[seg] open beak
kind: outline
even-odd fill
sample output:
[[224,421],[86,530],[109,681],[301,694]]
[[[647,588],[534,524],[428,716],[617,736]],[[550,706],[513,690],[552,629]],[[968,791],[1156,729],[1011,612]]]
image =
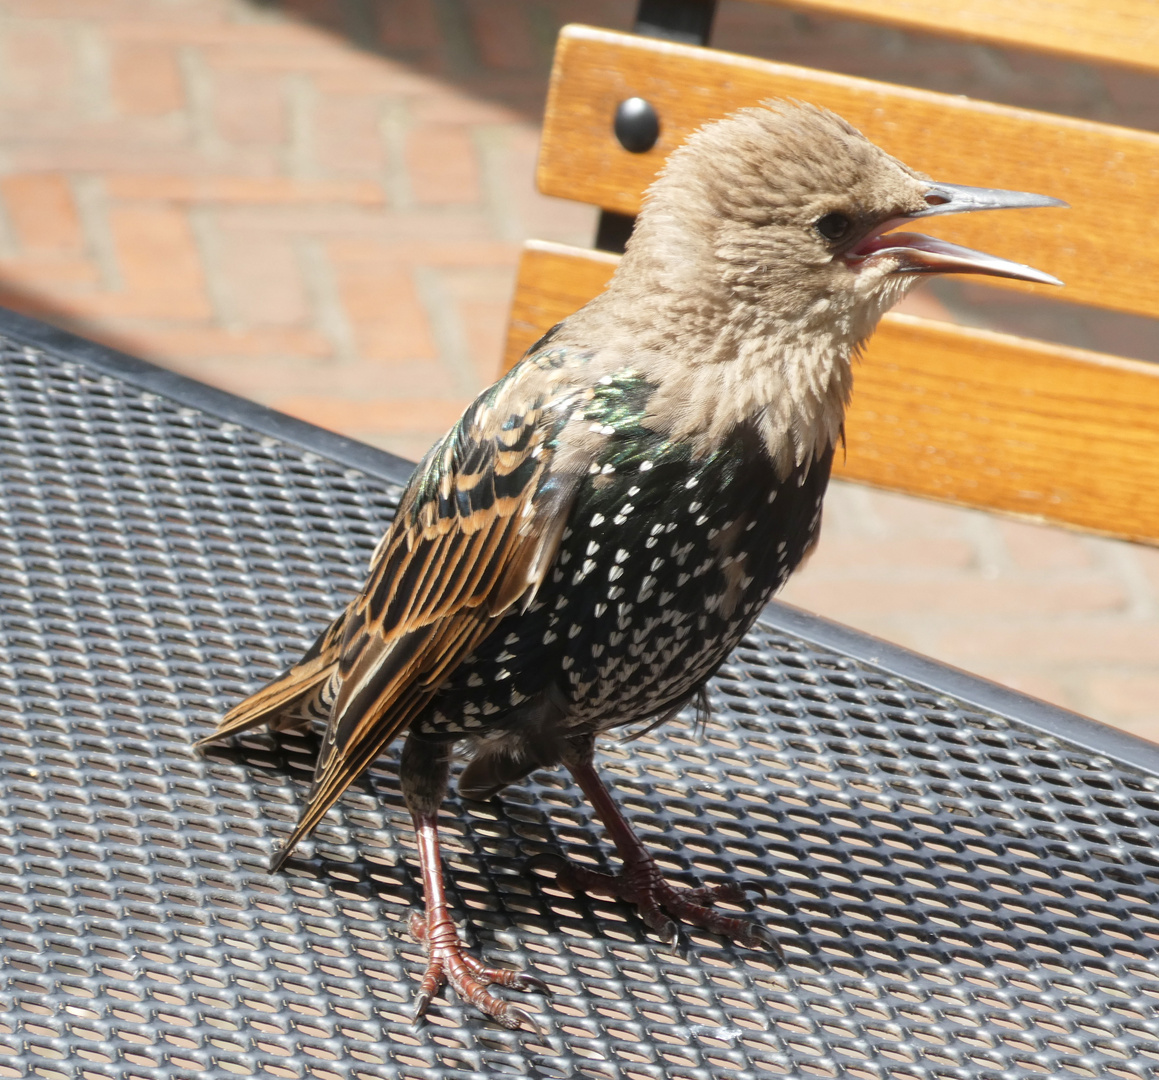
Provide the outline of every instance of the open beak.
[[883,223],[846,254],[846,258],[852,264],[871,259],[891,258],[898,263],[893,273],[966,273],[1011,278],[1045,284],[1062,285],[1063,281],[1034,268],[918,233],[887,231],[905,223],[936,215],[1008,208],[1047,207],[1067,207],[1067,203],[1052,197],[1022,192],[932,183],[926,193],[927,208]]

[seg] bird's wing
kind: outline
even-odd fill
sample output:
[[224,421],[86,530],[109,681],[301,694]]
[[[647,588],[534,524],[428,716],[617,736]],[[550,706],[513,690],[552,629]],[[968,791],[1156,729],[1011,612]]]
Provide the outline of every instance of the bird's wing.
[[494,627],[498,618],[519,604],[528,605],[552,562],[581,476],[555,468],[555,440],[569,413],[566,400],[546,387],[534,394],[520,384],[536,381],[509,377],[481,396],[416,469],[392,526],[374,554],[368,583],[346,611],[330,719],[306,810],[285,848],[286,853],[312,829],[345,789],[424,708],[448,674]]

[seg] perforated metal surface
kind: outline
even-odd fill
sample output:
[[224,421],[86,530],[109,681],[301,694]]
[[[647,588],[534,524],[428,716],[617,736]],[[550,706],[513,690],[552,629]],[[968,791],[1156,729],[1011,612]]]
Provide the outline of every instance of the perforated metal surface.
[[1159,779],[764,625],[713,684],[714,718],[702,735],[687,720],[603,753],[604,770],[638,829],[674,877],[739,878],[768,888],[756,911],[782,935],[788,967],[694,932],[676,947],[656,942],[623,904],[567,898],[524,869],[528,856],[558,849],[601,864],[609,858],[580,794],[559,775],[541,774],[498,804],[447,804],[442,823],[461,917],[485,956],[532,971],[553,986],[553,999],[529,998],[551,1031],[543,1038],[499,1029],[443,997],[419,1030],[408,1019],[422,960],[403,923],[417,890],[411,832],[389,756],[335,811],[285,875],[265,874],[265,859],[293,822],[315,751],[310,738],[257,736],[200,757],[189,748],[222,710],[298,653],[359,582],[398,485],[78,364],[0,338],[0,928],[0,1076],[89,1077],[664,1077],[1150,1077],[1159,1066],[1159,858]]

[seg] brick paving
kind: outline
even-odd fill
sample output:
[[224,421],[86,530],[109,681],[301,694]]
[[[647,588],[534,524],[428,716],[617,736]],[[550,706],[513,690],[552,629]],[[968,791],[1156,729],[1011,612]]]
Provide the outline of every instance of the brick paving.
[[[586,244],[594,233],[594,211],[543,197],[532,186],[537,134],[554,34],[568,20],[627,29],[636,5],[620,0],[0,0],[0,302],[322,424],[414,457],[421,453],[496,370],[520,243],[529,236]],[[785,592],[789,600],[1102,719],[1159,739],[1159,552],[836,484],[820,551]],[[723,0],[714,41],[718,47],[1159,131],[1157,80],[1144,76]],[[1159,360],[1155,324],[946,283],[914,300],[925,311]]]

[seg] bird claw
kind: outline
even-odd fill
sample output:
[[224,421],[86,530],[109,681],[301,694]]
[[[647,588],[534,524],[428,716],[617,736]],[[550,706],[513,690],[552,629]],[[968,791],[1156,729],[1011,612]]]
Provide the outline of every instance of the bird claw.
[[758,921],[727,915],[711,908],[715,902],[742,903],[747,899],[746,886],[755,889],[762,897],[766,895],[764,887],[756,884],[728,882],[718,885],[703,885],[690,888],[670,885],[650,858],[628,867],[618,875],[604,874],[570,862],[557,855],[545,853],[530,859],[529,869],[553,871],[557,886],[573,894],[592,893],[607,895],[627,901],[636,907],[644,923],[666,943],[675,942],[678,932],[678,922],[690,924],[723,936],[751,949],[768,949],[783,962],[783,950],[771,931]]
[[512,1028],[528,1027],[539,1035],[545,1036],[550,1034],[549,1029],[537,1017],[516,1005],[509,1004],[507,1008],[507,1015],[520,1021]]
[[742,893],[752,892],[757,894],[762,901],[768,900],[768,891],[766,887],[758,882],[745,882],[740,888]]
[[552,995],[548,985],[542,980],[534,976],[525,973],[515,972],[511,981],[507,984],[510,988],[525,992],[536,992],[548,997]]
[[433,943],[429,935],[427,918],[415,912],[410,915],[409,928],[412,935],[423,946],[427,955],[427,965],[415,1001],[413,1019],[416,1024],[425,1013],[438,989],[445,984],[450,985],[461,999],[469,1003],[504,1027],[513,1030],[526,1026],[539,1034],[548,1034],[542,1024],[528,1011],[492,994],[488,988],[491,984],[519,990],[550,994],[547,984],[534,976],[506,969],[487,967],[467,950],[448,921]]
[[752,949],[763,947],[770,951],[776,959],[778,966],[783,966],[785,959],[783,948],[770,929],[760,922],[745,920],[746,931],[746,938],[740,939],[743,944]]
[[425,990],[421,989],[416,995],[412,1017],[412,1021],[417,1024],[425,1014],[432,999],[432,994]]

